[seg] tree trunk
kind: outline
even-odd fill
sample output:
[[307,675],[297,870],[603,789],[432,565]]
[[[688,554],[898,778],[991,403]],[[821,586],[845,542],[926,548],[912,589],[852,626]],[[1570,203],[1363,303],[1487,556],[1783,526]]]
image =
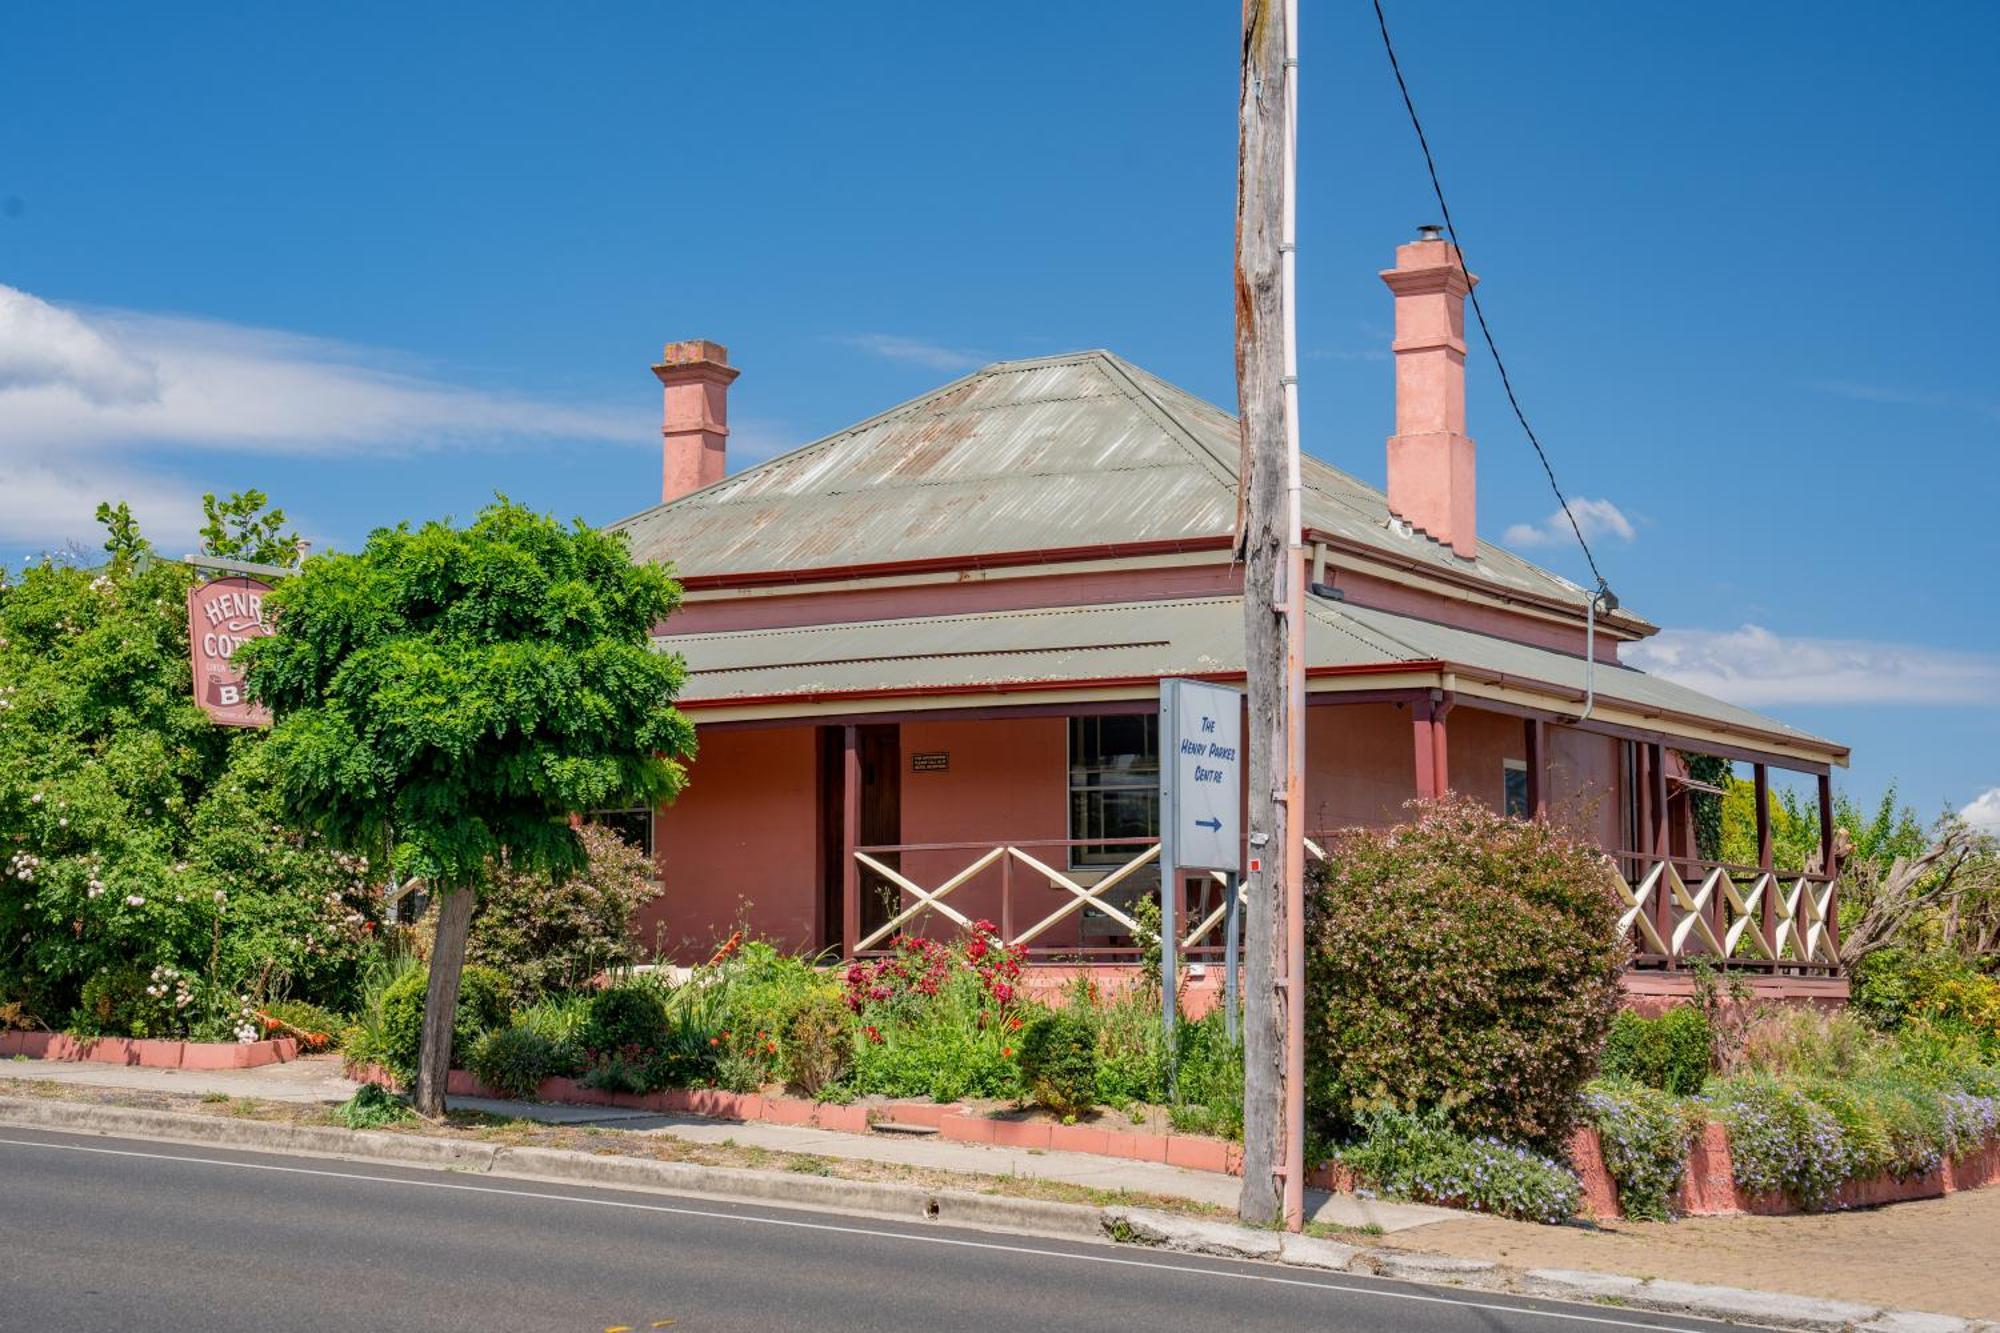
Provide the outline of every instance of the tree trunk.
[[451,1058],[454,1019],[475,894],[470,886],[460,886],[447,891],[441,898],[436,938],[431,958],[414,1106],[423,1117],[438,1118],[444,1114],[446,1089]]
[[1285,933],[1284,849],[1297,833],[1275,795],[1284,785],[1286,663],[1285,620],[1276,594],[1286,561],[1286,452],[1280,240],[1283,149],[1285,15],[1281,0],[1245,0],[1239,131],[1239,182],[1235,284],[1237,378],[1242,439],[1239,499],[1249,731],[1248,822],[1251,856],[1261,859],[1262,869],[1249,877],[1245,908],[1244,997],[1245,1090],[1243,1176],[1239,1212],[1246,1221],[1264,1225],[1280,1219],[1284,1201],[1277,1174],[1283,1155],[1282,1073],[1285,1055],[1285,1014],[1277,982],[1283,970]]

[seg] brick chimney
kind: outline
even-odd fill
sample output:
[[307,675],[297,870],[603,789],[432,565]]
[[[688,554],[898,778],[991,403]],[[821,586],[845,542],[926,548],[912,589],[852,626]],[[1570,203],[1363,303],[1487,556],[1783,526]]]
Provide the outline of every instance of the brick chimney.
[[662,503],[722,480],[725,474],[728,388],[740,372],[728,364],[727,348],[717,343],[700,339],[665,344],[662,362],[651,368],[664,387]]
[[1465,274],[1456,251],[1436,226],[1425,226],[1416,241],[1398,247],[1396,267],[1380,274],[1395,296],[1396,433],[1388,439],[1388,502],[1391,512],[1468,560],[1476,555],[1474,441],[1465,434],[1465,298],[1476,278]]

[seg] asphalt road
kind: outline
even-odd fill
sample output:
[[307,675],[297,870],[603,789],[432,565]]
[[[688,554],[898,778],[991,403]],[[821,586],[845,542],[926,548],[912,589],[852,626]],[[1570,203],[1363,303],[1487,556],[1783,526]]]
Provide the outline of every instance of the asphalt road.
[[1125,1329],[1379,1331],[1383,1333],[1583,1333],[1638,1328],[1724,1328],[1699,1321],[1096,1245],[501,1178],[0,1127],[0,1329],[11,1330],[446,1330],[757,1330]]

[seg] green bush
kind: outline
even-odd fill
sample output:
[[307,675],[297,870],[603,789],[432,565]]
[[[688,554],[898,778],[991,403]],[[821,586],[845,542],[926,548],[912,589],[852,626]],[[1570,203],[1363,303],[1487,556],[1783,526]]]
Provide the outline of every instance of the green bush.
[[1546,823],[1509,820],[1468,799],[1416,805],[1416,822],[1393,829],[1346,834],[1316,866],[1309,908],[1307,1022],[1310,1114],[1316,1130],[1338,1142],[1373,1108],[1438,1109],[1460,1130],[1554,1148],[1561,1144],[1621,999],[1620,974],[1626,955],[1601,852]]
[[1715,1112],[1728,1128],[1734,1179],[1741,1188],[1752,1193],[1784,1193],[1808,1210],[1823,1207],[1852,1172],[1855,1156],[1835,1115],[1795,1086],[1767,1075],[1744,1075],[1720,1081],[1711,1094]]
[[1699,1094],[1710,1073],[1714,1037],[1709,1019],[1699,1008],[1682,1004],[1655,1018],[1645,1018],[1627,1009],[1619,1012],[1607,1037],[1601,1062],[1604,1079],[1627,1080],[1680,1096]]
[[854,1045],[851,1016],[837,992],[823,988],[811,993],[795,1007],[783,1032],[783,1071],[786,1084],[807,1097],[817,1097],[839,1083],[852,1065]]
[[[428,968],[414,967],[400,973],[384,989],[379,1002],[380,1022],[374,1050],[369,1055],[406,1080],[416,1076],[421,1046],[424,1010],[429,982]],[[469,964],[462,970],[458,1000],[454,1015],[452,1047],[456,1059],[463,1059],[486,1032],[506,1024],[508,1017],[505,978],[491,969]]]
[[1594,1083],[1585,1090],[1585,1115],[1597,1130],[1604,1163],[1616,1186],[1622,1211],[1635,1220],[1667,1221],[1672,1216],[1671,1205],[1685,1171],[1688,1153],[1706,1118],[1702,1104],[1639,1082],[1606,1080]]
[[597,993],[590,1001],[588,1018],[581,1035],[581,1042],[587,1050],[600,1053],[622,1053],[629,1050],[650,1051],[659,1045],[667,1030],[667,1013],[661,989],[650,983],[639,982],[615,985]]
[[1379,1189],[1399,1197],[1550,1224],[1568,1221],[1581,1207],[1581,1186],[1573,1172],[1554,1160],[1489,1137],[1470,1137],[1455,1130],[1438,1110],[1417,1114],[1386,1107],[1363,1118],[1359,1140],[1338,1152],[1340,1162]]
[[1231,1041],[1226,1034],[1224,1013],[1216,1008],[1199,1020],[1180,1022],[1176,1034],[1177,1078],[1170,1118],[1174,1128],[1182,1132],[1206,1134],[1241,1140],[1243,1129],[1244,1057],[1241,1041]]
[[630,964],[637,959],[638,941],[631,925],[634,912],[656,892],[653,866],[644,854],[601,825],[587,824],[579,831],[588,864],[559,882],[547,873],[503,868],[482,891],[468,940],[468,961],[493,967],[506,976],[516,997],[529,1001],[579,989],[601,974]]
[[261,1012],[280,1026],[270,1029],[269,1035],[289,1037],[299,1041],[301,1049],[308,1052],[324,1051],[336,1043],[347,1022],[342,1016],[305,1000],[285,999],[262,1006]]
[[146,993],[151,982],[149,969],[136,963],[124,963],[107,967],[92,975],[84,984],[69,1026],[71,1034],[81,1037],[117,1035],[143,1038],[149,1036],[160,1007],[155,998]]
[[1158,987],[1144,982],[1127,986],[1107,998],[1086,978],[1079,978],[1068,1001],[1069,1011],[1088,1017],[1096,1032],[1097,1101],[1118,1108],[1135,1103],[1159,1103],[1166,1099],[1160,999]]
[[414,1115],[403,1100],[376,1084],[364,1082],[349,1099],[334,1108],[330,1114],[339,1123],[352,1130],[371,1129],[412,1119]]
[[528,1098],[534,1095],[543,1080],[559,1072],[566,1064],[564,1055],[556,1042],[529,1027],[515,1026],[488,1031],[471,1049],[465,1065],[482,1083],[508,1097]]
[[1022,1085],[1035,1103],[1070,1122],[1096,1105],[1098,1074],[1096,1033],[1088,1019],[1070,1012],[1057,1012],[1038,1017],[1022,1031],[1019,1057]]

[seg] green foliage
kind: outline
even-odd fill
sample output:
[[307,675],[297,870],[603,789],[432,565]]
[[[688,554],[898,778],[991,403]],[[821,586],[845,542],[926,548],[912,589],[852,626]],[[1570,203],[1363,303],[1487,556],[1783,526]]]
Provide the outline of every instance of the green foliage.
[[82,987],[79,1002],[69,1025],[70,1033],[82,1037],[121,1035],[144,1037],[155,1035],[154,1029],[160,1006],[147,992],[151,982],[148,968],[132,963],[121,963],[107,967],[90,977]]
[[564,1071],[569,1063],[558,1043],[529,1027],[515,1026],[489,1031],[472,1046],[467,1067],[482,1083],[508,1097],[528,1098],[533,1096],[544,1079]]
[[1165,1062],[1162,1042],[1160,991],[1148,975],[1106,997],[1088,977],[1079,977],[1066,1001],[1070,1012],[1085,1016],[1096,1030],[1097,1100],[1113,1107],[1160,1102],[1166,1098]]
[[1241,1140],[1243,1127],[1244,1056],[1241,1041],[1231,1041],[1226,1034],[1224,1013],[1217,1008],[1195,1021],[1181,1021],[1176,1031],[1177,1080],[1170,1116],[1174,1128],[1180,1132],[1206,1134]]
[[587,823],[579,832],[587,861],[579,871],[560,881],[545,870],[516,869],[503,863],[486,887],[469,933],[467,961],[490,966],[506,974],[517,997],[525,998],[559,995],[582,987],[594,977],[637,961],[637,941],[630,926],[635,910],[655,894],[652,863],[639,851],[602,826]]
[[213,557],[296,568],[304,550],[297,532],[288,530],[283,509],[264,511],[269,499],[261,490],[251,489],[219,501],[213,492],[202,495],[205,522],[200,531],[203,554]]
[[847,1074],[853,1063],[854,1039],[850,1015],[836,990],[821,988],[812,992],[793,1008],[783,1031],[782,1066],[786,1085],[808,1097],[818,1097],[834,1088]]
[[397,869],[440,886],[480,886],[503,848],[512,867],[564,874],[583,867],[583,847],[566,822],[569,811],[656,804],[672,798],[685,780],[679,758],[693,750],[693,729],[670,705],[684,675],[678,658],[651,650],[650,633],[678,602],[678,588],[660,568],[630,562],[623,539],[577,523],[570,529],[502,499],[462,530],[441,522],[376,530],[360,552],[313,557],[266,599],[277,632],[240,649],[249,687],[277,716],[270,738],[287,807],[343,849],[377,847],[394,831]]
[[1017,1052],[1021,1030],[1042,1009],[1020,997],[1022,958],[1019,950],[1000,947],[989,923],[978,922],[971,932],[949,943],[914,937],[898,938],[893,956],[877,963],[849,965],[844,975],[846,1000],[860,1028],[851,1083],[855,1092],[900,1097],[928,1096],[942,1103],[968,1097],[1012,1098],[1020,1092]]
[[315,1053],[328,1049],[337,1042],[346,1022],[342,1016],[305,1000],[285,999],[264,1005],[259,1012],[276,1023],[270,1030],[270,1035],[294,1038],[299,1042],[302,1052]]
[[[414,1077],[419,1054],[429,978],[428,969],[417,967],[402,971],[384,990],[379,1001],[380,1024],[379,1045],[367,1055],[404,1078]],[[469,1050],[484,1033],[507,1024],[508,1010],[505,977],[491,969],[471,965],[463,970],[453,1026],[453,1049]]]
[[721,951],[721,957],[693,977],[689,998],[701,994],[713,1013],[713,1024],[719,1037],[718,1054],[719,1078],[723,1086],[735,1091],[751,1091],[786,1078],[786,1035],[800,1009],[824,997],[838,1004],[838,989],[805,959],[781,953],[767,942],[752,939]]
[[413,1119],[412,1113],[403,1101],[376,1084],[366,1083],[359,1086],[349,1100],[334,1108],[332,1114],[336,1121],[353,1130],[372,1129]]
[[588,1019],[580,1038],[585,1048],[592,1051],[616,1052],[631,1048],[650,1051],[660,1042],[667,1029],[667,1013],[660,988],[648,982],[617,984],[597,993],[590,1001]]
[[1385,1107],[1362,1118],[1358,1140],[1340,1151],[1339,1160],[1362,1179],[1395,1196],[1550,1224],[1568,1221],[1581,1207],[1581,1186],[1568,1167],[1539,1154],[1486,1137],[1469,1137],[1453,1127],[1440,1109],[1421,1114]]
[[533,1030],[568,1051],[580,1056],[584,1034],[588,1024],[593,995],[587,993],[553,997],[547,996],[516,1012],[515,1025]]
[[1093,1107],[1097,1099],[1097,1034],[1088,1019],[1070,1012],[1043,1013],[1025,1026],[1020,1035],[1019,1062],[1022,1084],[1033,1102],[1070,1122]]
[[1625,1010],[1619,1011],[1607,1038],[1600,1063],[1605,1079],[1628,1080],[1683,1097],[1699,1093],[1710,1073],[1714,1038],[1711,1024],[1702,1010],[1692,1005],[1680,1005],[1653,1019]]
[[1626,955],[1599,851],[1545,823],[1507,820],[1469,799],[1416,806],[1416,822],[1392,830],[1349,834],[1316,869],[1309,910],[1307,1023],[1310,1115],[1317,1130],[1337,1140],[1353,1130],[1364,1111],[1383,1105],[1442,1112],[1460,1130],[1534,1144],[1560,1145],[1620,1002],[1619,974]]
[[1605,1165],[1617,1187],[1621,1209],[1632,1219],[1662,1221],[1671,1219],[1671,1204],[1685,1172],[1688,1152],[1706,1117],[1701,1103],[1637,1082],[1609,1078],[1587,1086],[1584,1099],[1586,1119],[1596,1128]]
[[0,997],[57,1019],[76,1009],[86,979],[113,966],[169,967],[198,979],[202,1003],[176,1023],[228,1027],[245,997],[260,1004],[288,994],[343,1010],[354,1004],[360,973],[375,952],[375,895],[363,866],[286,825],[264,764],[264,736],[254,731],[214,726],[193,702],[185,597],[196,579],[188,567],[153,559],[123,506],[105,507],[111,562],[91,571],[46,558],[0,589],[0,831]]
[[1784,1193],[1808,1210],[1823,1206],[1850,1175],[1857,1158],[1835,1116],[1798,1087],[1767,1075],[1756,1074],[1733,1077],[1718,1084],[1711,1100],[1716,1114],[1728,1128],[1735,1183],[1752,1193]]
[[[1698,857],[1708,860],[1721,860],[1724,831],[1723,795],[1697,789],[1692,792],[1692,812]],[[1702,754],[1686,754],[1685,758],[1689,775],[1696,782],[1719,788],[1726,793],[1733,776],[1733,765],[1728,759]]]

